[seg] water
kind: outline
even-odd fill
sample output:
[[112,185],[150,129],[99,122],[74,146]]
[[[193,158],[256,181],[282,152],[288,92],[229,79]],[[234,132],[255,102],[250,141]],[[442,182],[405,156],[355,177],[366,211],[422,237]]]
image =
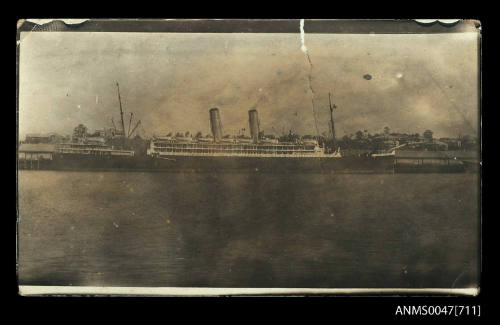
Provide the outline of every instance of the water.
[[286,175],[233,173],[229,174],[188,174],[176,173],[19,171],[19,282],[26,285],[160,286],[261,287],[387,288],[476,287],[478,283],[479,235],[478,194],[478,174],[396,174]]

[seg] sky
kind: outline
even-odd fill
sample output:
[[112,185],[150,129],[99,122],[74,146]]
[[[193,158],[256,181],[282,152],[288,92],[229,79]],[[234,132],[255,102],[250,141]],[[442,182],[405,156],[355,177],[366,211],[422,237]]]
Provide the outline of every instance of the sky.
[[392,132],[421,133],[430,128],[438,138],[478,133],[478,33],[418,34],[304,34],[304,52],[298,27],[295,34],[199,33],[22,32],[21,37],[19,67],[19,133],[21,140],[28,133],[48,133],[71,134],[74,127],[81,123],[93,130],[112,126],[111,117],[119,128],[120,118],[116,82],[119,82],[127,130],[129,113],[134,112],[134,121],[141,120],[139,135],[164,135],[171,132],[210,133],[208,110],[213,107],[219,107],[224,134],[236,134],[244,127],[248,135],[248,109],[258,109],[261,131],[278,135],[289,130],[303,135],[321,133],[329,131],[329,91],[335,106],[335,125],[337,138],[363,130],[379,134],[386,125]]

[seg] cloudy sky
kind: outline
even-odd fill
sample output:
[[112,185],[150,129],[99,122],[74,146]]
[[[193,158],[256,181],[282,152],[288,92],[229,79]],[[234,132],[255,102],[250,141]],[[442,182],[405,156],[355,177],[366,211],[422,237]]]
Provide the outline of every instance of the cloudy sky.
[[267,133],[279,134],[290,129],[301,134],[316,134],[311,99],[312,94],[308,77],[310,72],[317,125],[320,133],[328,130],[328,93],[332,92],[337,109],[335,122],[338,137],[365,129],[372,133],[381,132],[386,125],[393,131],[421,133],[430,128],[439,137],[473,134],[478,131],[478,41],[476,33],[445,34],[376,34],[305,34],[305,43],[313,68],[302,50],[299,31],[295,34],[90,33],[56,32],[22,33],[20,49],[19,128],[20,137],[33,132],[56,132],[69,135],[77,124],[83,123],[91,130],[112,126],[111,117],[119,125],[119,108],[116,85],[119,81],[125,115],[131,112],[144,124],[140,132],[148,135],[182,131],[209,133],[208,111],[212,106],[220,108],[224,134],[236,134],[240,128],[248,128],[248,109],[258,108],[262,129]]

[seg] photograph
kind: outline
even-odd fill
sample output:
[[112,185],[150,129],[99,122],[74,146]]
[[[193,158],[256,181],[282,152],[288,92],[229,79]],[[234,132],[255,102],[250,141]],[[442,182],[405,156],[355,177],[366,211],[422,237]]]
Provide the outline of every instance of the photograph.
[[135,20],[127,19],[23,19],[17,25],[17,169],[17,276],[20,295],[248,296],[361,295],[479,295],[481,273],[481,27],[477,20],[339,20],[283,19],[279,20],[205,19]]

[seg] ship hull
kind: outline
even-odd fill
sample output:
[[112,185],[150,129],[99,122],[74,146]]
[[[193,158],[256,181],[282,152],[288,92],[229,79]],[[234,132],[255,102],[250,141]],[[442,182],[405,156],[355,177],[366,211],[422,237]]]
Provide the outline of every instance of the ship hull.
[[52,160],[44,162],[42,169],[57,170],[130,170],[163,171],[198,172],[238,171],[283,173],[296,172],[367,172],[393,172],[394,166],[394,156],[380,157],[301,157],[255,157],[215,156],[188,156],[136,157],[100,157],[72,154],[55,154]]
[[331,172],[335,171],[352,172],[393,172],[393,163],[394,159],[391,157],[378,158],[364,157],[342,157],[338,158],[316,157],[289,157],[285,158],[265,157],[211,157],[168,156],[160,158],[153,159],[153,168],[176,170],[203,171],[239,171],[262,172],[284,173],[289,172]]

